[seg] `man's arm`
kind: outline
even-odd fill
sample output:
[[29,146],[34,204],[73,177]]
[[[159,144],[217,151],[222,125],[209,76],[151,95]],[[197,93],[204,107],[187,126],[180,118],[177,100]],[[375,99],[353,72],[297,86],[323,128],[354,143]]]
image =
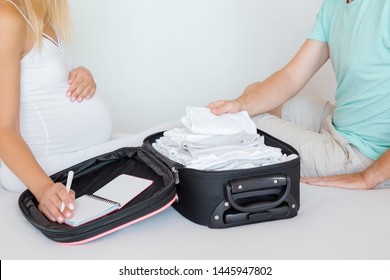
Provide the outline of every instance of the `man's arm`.
[[361,172],[353,174],[347,174],[332,176],[313,178],[301,178],[301,182],[313,185],[335,187],[343,188],[348,189],[360,189],[364,190],[371,189],[384,182],[390,179],[390,149],[388,149],[378,160],[374,161],[372,165],[365,170]]
[[224,100],[213,102],[208,106],[214,114],[220,115],[226,113],[233,113],[245,110],[252,116],[273,110],[277,108],[294,96],[301,90],[315,73],[322,67],[329,57],[329,51],[327,43],[307,39],[301,48],[290,62],[285,67],[278,71],[262,82],[253,83],[247,87],[241,96],[234,100]]

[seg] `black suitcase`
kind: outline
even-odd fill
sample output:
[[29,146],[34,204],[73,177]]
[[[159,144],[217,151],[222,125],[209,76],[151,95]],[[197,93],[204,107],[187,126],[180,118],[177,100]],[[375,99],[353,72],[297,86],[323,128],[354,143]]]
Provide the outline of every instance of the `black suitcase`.
[[[142,147],[133,147],[123,148],[87,160],[51,176],[54,181],[65,183],[69,169],[75,172],[72,187],[75,191],[77,197],[86,194],[91,194],[121,174],[127,174],[152,180],[154,184],[120,210],[88,223],[75,227],[50,221],[39,211],[37,201],[29,190],[22,193],[19,199],[19,207],[27,220],[47,237],[57,242],[69,244],[78,244],[87,242],[101,237],[147,218],[162,211],[173,204],[175,209],[185,217],[198,224],[207,226],[211,228],[224,228],[261,222],[290,218],[297,215],[299,208],[299,195],[300,163],[299,157],[287,162],[263,167],[228,171],[204,171],[186,168],[177,163],[170,160],[155,150],[152,146],[155,140],[164,135],[162,131],[146,138]],[[261,131],[257,132],[264,136],[266,145],[281,148],[284,154],[298,154],[292,147]]]
[[[297,215],[300,205],[300,161],[299,157],[287,162],[255,168],[225,171],[204,171],[186,168],[168,159],[153,148],[152,144],[164,134],[157,133],[146,138],[144,142],[144,148],[154,153],[172,169],[177,174],[178,178],[176,189],[179,200],[172,206],[185,217],[198,224],[207,226],[211,228],[224,228],[260,222],[290,218]],[[293,154],[299,155],[297,151],[289,145],[262,131],[258,130],[259,134],[265,136],[265,145],[281,148],[282,152],[288,155]]]

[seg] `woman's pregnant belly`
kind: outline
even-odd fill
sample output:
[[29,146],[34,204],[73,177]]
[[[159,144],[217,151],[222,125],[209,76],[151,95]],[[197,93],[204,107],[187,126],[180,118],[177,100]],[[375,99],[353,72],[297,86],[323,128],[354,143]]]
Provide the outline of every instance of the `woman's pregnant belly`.
[[107,106],[99,96],[95,96],[89,100],[71,102],[63,93],[59,95],[52,95],[44,100],[31,100],[21,103],[20,123],[22,136],[36,157],[58,154],[74,152],[106,141],[110,139],[112,132],[112,117]]

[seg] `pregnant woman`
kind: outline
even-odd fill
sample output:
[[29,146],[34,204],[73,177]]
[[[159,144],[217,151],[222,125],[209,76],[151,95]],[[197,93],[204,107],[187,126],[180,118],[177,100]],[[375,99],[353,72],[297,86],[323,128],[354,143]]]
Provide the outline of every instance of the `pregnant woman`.
[[[73,214],[75,194],[72,190],[69,195],[64,185],[52,181],[49,175],[88,158],[125,146],[138,144],[142,135],[112,139],[112,120],[109,110],[101,99],[95,95],[96,85],[90,72],[84,67],[74,68],[66,46],[70,36],[70,14],[67,0],[0,0],[0,157],[1,163],[0,176],[1,184],[6,190],[20,192],[28,188],[38,200],[40,211],[51,220],[61,223]],[[61,213],[60,208],[63,201],[67,207]]]

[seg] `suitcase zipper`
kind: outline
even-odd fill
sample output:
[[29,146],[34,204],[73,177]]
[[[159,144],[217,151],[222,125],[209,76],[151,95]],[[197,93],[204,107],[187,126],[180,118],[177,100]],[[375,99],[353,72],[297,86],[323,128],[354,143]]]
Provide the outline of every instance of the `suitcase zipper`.
[[171,169],[175,179],[175,183],[176,185],[180,183],[179,176],[179,171],[175,168],[177,167],[172,167]]
[[[263,173],[269,170],[272,174],[275,169],[274,165],[269,165],[267,166],[263,166],[245,169],[240,169],[228,170],[202,170],[190,168],[186,168],[186,171],[196,175],[197,176],[201,176],[205,174],[205,173],[212,178],[223,178],[228,174],[234,177],[235,175],[238,179],[242,174],[244,170],[248,173],[245,174],[247,175],[252,172],[254,176],[258,174],[258,173],[260,169]],[[278,164],[278,168],[288,169],[291,168],[295,168],[298,164],[299,166],[300,161],[299,156],[298,158],[291,160],[287,162],[283,162]]]
[[[142,150],[148,157],[151,160],[155,163],[159,165],[161,165],[161,164],[169,168],[171,171],[174,178],[174,181],[176,185],[179,184],[180,180],[179,177],[179,173],[178,168],[181,166],[178,164],[176,165],[171,163],[171,164],[162,158],[162,156],[150,146],[147,146],[142,149]],[[153,152],[155,151],[156,153]]]

